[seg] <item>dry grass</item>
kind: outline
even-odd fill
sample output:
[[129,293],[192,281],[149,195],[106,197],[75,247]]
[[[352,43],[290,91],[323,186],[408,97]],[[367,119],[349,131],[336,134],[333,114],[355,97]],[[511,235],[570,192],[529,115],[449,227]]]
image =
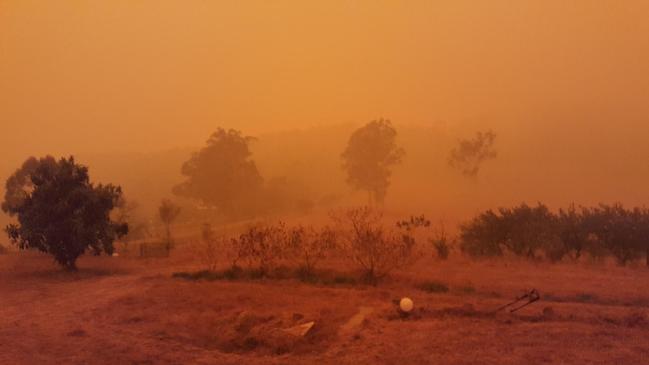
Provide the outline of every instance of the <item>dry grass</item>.
[[[297,278],[244,280],[184,280],[172,277],[172,272],[194,270],[179,251],[170,258],[144,260],[102,257],[84,257],[79,261],[80,273],[62,273],[48,257],[32,253],[0,255],[0,364],[62,363],[77,364],[240,364],[283,364],[287,363],[352,364],[400,363],[488,364],[553,363],[576,364],[645,364],[649,351],[649,271],[642,268],[623,268],[612,265],[535,264],[524,261],[471,261],[452,256],[448,261],[422,260],[408,270],[397,272],[377,287],[353,283],[329,286],[301,281]],[[492,313],[494,309],[531,287],[541,291],[542,300],[516,313]],[[362,308],[373,308],[357,329],[349,333],[341,333],[339,328]],[[315,320],[316,326],[303,338],[289,337],[280,329]],[[397,312],[394,301],[404,295],[413,298],[416,310],[406,318]],[[427,292],[417,289],[423,283],[435,283],[448,286],[448,291]],[[329,267],[331,277],[337,275],[336,267]]]

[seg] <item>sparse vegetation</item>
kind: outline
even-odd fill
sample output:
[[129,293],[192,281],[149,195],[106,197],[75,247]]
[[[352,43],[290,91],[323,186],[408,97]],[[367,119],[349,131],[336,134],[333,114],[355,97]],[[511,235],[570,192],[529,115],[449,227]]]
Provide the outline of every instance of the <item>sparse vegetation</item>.
[[299,269],[305,277],[313,275],[316,265],[327,257],[327,254],[336,249],[338,245],[336,232],[329,227],[325,227],[319,230],[312,228],[307,228],[301,226],[292,227],[288,229],[285,239],[285,246],[288,256],[294,261],[298,263]]
[[[262,275],[268,275],[275,267],[279,260],[285,256],[285,250],[284,243],[286,239],[286,230],[283,222],[275,225],[271,225],[255,224],[251,226],[237,238],[232,238],[232,244],[236,249],[238,257],[236,261],[241,260],[247,264],[248,268],[256,270]],[[237,267],[235,263],[232,267]]]
[[436,254],[436,257],[440,260],[447,260],[449,256],[451,250],[451,246],[444,225],[440,224],[439,230],[436,231],[433,237],[429,239],[429,243],[430,242]]
[[383,226],[381,213],[369,207],[362,207],[350,209],[334,217],[340,226],[343,245],[343,250],[348,257],[363,273],[364,279],[370,283],[375,284],[393,270],[412,262],[416,241],[408,232],[397,232],[387,229]]

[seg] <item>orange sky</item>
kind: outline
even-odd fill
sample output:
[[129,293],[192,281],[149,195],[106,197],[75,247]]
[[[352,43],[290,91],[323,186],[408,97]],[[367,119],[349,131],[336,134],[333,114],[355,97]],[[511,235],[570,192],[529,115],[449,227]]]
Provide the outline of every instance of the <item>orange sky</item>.
[[4,1],[0,2],[0,152],[22,159],[29,154],[116,150],[146,150],[201,144],[217,125],[238,127],[254,133],[304,125],[347,122],[362,123],[380,115],[401,123],[486,121],[514,133],[537,129],[546,123],[561,125],[605,124],[603,128],[628,128],[649,123],[649,1],[161,1]]

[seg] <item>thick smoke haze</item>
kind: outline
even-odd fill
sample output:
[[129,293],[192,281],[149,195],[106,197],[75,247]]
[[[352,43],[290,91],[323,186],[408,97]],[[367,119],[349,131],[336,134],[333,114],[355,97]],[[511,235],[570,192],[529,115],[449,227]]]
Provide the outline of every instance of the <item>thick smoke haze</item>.
[[[393,121],[406,154],[402,165],[395,169],[385,204],[395,210],[431,212],[432,216],[455,221],[484,208],[540,200],[553,206],[617,201],[638,205],[648,204],[649,146],[649,4],[644,1],[605,2],[417,1],[307,1],[186,2],[174,1],[46,2],[26,1],[1,1],[0,6],[0,174],[2,181],[30,155],[76,156],[79,161],[90,166],[92,179],[119,184],[150,213],[180,180],[180,166],[219,126],[238,129],[258,139],[251,148],[265,180],[283,177],[314,201],[363,202],[363,197],[348,190],[339,157],[353,129],[381,116]],[[476,179],[468,179],[447,166],[446,161],[457,141],[485,130],[495,131],[498,158],[486,162]]]

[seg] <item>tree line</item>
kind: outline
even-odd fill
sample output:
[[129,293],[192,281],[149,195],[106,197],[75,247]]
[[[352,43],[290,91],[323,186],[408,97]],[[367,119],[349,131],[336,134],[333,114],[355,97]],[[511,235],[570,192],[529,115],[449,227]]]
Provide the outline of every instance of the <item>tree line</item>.
[[[87,166],[77,163],[73,157],[57,159],[51,156],[40,158],[30,157],[8,178],[2,210],[17,220],[4,229],[11,240],[22,249],[34,248],[52,255],[59,264],[71,270],[75,270],[77,257],[86,252],[112,254],[114,240],[127,236],[134,203],[125,201],[121,187],[110,184],[104,185],[91,183]],[[180,168],[185,180],[173,188],[173,194],[199,203],[206,208],[214,210],[230,221],[253,218],[268,213],[280,213],[290,204],[309,210],[309,202],[292,200],[289,190],[276,180],[264,181],[252,157],[250,145],[255,139],[236,130],[219,128],[208,139],[205,147],[192,155]],[[391,180],[393,167],[402,161],[406,151],[397,144],[397,131],[388,119],[379,119],[370,122],[354,131],[349,138],[347,145],[340,155],[347,182],[352,189],[366,192],[369,206],[383,205]],[[490,132],[478,133],[474,139],[460,140],[449,159],[449,165],[467,176],[475,176],[484,161],[496,156],[493,146],[495,134]],[[181,209],[169,200],[163,200],[159,210],[159,218],[164,225],[167,250],[173,246],[171,227]],[[146,226],[131,225],[132,234],[147,232]]]
[[565,259],[577,260],[586,255],[596,258],[611,256],[622,266],[644,256],[646,264],[649,267],[649,209],[642,207],[626,208],[621,204],[602,204],[593,207],[573,206],[553,212],[544,204],[538,203],[535,207],[524,204],[510,208],[484,211],[460,226],[459,241],[462,252],[474,257],[491,257],[509,254],[535,259],[543,258],[555,262]]

